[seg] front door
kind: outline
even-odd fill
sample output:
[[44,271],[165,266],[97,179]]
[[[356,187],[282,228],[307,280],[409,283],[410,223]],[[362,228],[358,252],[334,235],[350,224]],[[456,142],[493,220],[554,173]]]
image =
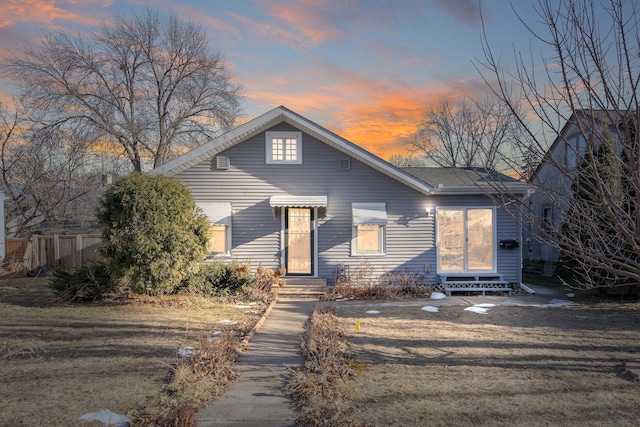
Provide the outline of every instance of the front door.
[[287,270],[287,275],[297,276],[304,275],[313,275],[313,208],[295,208],[291,207],[286,209],[285,218],[285,240],[286,244],[285,253],[285,266]]

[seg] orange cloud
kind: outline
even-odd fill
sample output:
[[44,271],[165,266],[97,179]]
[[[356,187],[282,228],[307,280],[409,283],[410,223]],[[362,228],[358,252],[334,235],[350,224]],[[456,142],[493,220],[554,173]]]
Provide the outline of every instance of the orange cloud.
[[[0,29],[24,22],[34,22],[42,24],[51,24],[55,21],[61,20],[81,23],[86,24],[98,24],[101,22],[89,14],[83,16],[76,12],[80,5],[85,6],[87,2],[81,2],[74,0],[63,2],[65,6],[57,5],[55,1],[45,0],[0,0],[0,10],[2,10],[0,17]],[[94,0],[89,3],[106,5],[107,6],[112,2],[105,0]]]
[[[293,71],[293,78],[274,77],[251,83],[246,88],[246,93],[252,101],[267,110],[278,105],[283,105],[306,116],[332,131],[385,159],[394,154],[406,154],[405,139],[417,130],[426,106],[436,104],[446,99],[453,99],[480,94],[487,90],[483,82],[469,79],[462,79],[445,82],[435,87],[419,87],[387,81],[375,80],[326,63],[324,67]],[[331,77],[330,82],[326,77],[325,73]],[[321,86],[320,81],[326,82]]]

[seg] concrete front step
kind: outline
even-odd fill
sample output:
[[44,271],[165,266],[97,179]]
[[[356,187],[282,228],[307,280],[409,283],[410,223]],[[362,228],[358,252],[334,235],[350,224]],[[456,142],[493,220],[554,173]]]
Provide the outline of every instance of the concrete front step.
[[320,278],[282,278],[279,286],[276,290],[277,296],[290,297],[313,298],[318,298],[325,294],[328,290],[325,280]]
[[307,277],[281,277],[280,281],[283,287],[296,286],[326,286],[326,280],[321,278]]
[[326,294],[325,290],[319,291],[299,290],[295,290],[283,288],[280,288],[276,294],[279,298],[284,298],[282,297],[289,298],[319,298]]

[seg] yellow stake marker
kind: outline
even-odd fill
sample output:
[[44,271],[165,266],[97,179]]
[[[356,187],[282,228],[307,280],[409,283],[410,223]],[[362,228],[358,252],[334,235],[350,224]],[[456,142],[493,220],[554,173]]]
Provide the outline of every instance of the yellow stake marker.
[[360,319],[357,319],[355,323],[355,331],[358,332],[360,331]]

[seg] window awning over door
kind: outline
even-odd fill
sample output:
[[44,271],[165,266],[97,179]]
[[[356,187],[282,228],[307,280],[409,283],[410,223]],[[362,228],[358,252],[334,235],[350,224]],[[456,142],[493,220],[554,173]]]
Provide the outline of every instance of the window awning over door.
[[361,225],[386,225],[388,222],[385,203],[352,203],[352,218],[354,226]]
[[203,202],[196,202],[197,206],[201,208],[204,213],[207,217],[210,223],[216,225],[220,225],[231,226],[231,203]]
[[282,208],[294,207],[295,208],[320,208],[319,211],[320,216],[322,216],[326,213],[327,201],[327,196],[301,196],[281,195],[271,196],[269,201],[273,211],[274,217],[275,219],[277,209]]
[[300,196],[280,195],[270,197],[270,205],[272,208],[281,207],[327,207],[327,196]]

